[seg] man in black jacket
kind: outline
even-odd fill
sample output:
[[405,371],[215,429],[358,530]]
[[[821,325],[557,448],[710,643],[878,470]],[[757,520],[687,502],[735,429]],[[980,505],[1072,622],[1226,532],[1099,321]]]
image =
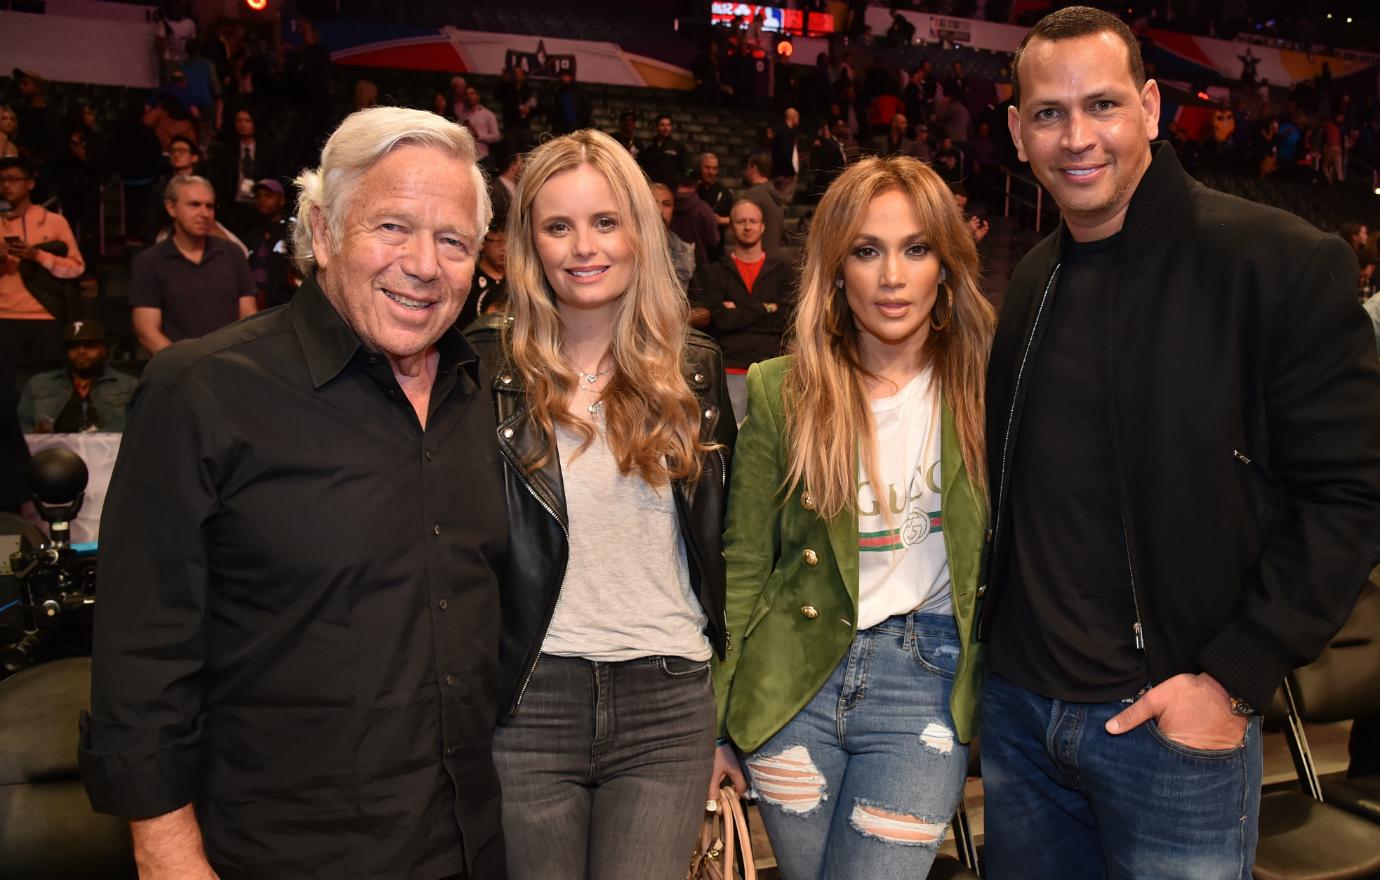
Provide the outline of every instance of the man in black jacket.
[[1380,496],[1380,366],[1352,288],[1356,260],[1345,243],[1288,214],[1208,190],[1189,179],[1166,144],[1155,145],[1161,99],[1129,30],[1114,15],[1071,6],[1039,22],[1015,56],[1009,126],[1019,154],[1058,202],[1064,223],[1013,272],[989,366],[987,401],[992,524],[988,578],[979,592],[978,636],[989,644],[982,722],[989,876],[997,879],[1192,876],[1197,880],[1248,879],[1254,856],[1261,776],[1259,715],[1287,671],[1314,658],[1348,616],[1377,556]]
[[751,364],[777,356],[781,353],[783,336],[789,327],[796,284],[796,270],[763,248],[764,224],[760,207],[752,201],[740,200],[734,204],[731,214],[735,245],[726,256],[701,268],[692,283],[690,300],[710,312],[710,332],[720,344],[728,387],[734,410],[740,419],[747,413],[746,371]]
[[652,182],[664,184],[674,191],[688,166],[690,154],[686,147],[673,136],[673,124],[670,115],[663,113],[657,117],[654,138],[644,145],[642,152],[636,158]]

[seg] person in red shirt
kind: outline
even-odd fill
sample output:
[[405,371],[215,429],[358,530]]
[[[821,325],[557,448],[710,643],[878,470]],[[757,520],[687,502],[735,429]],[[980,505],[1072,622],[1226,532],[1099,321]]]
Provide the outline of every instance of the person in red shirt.
[[763,247],[764,224],[761,210],[757,203],[743,199],[735,203],[730,214],[735,246],[721,259],[701,268],[696,274],[690,296],[691,301],[708,309],[710,314],[709,331],[720,344],[730,397],[739,418],[746,412],[746,371],[752,363],[778,356],[781,352],[784,333],[790,324],[791,308],[797,282],[796,272],[789,264],[766,252]]

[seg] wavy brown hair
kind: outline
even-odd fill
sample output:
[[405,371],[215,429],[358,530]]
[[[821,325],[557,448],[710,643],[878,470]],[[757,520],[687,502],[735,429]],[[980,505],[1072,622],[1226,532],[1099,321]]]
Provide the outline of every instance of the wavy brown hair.
[[547,464],[555,450],[554,429],[557,422],[582,437],[580,453],[596,438],[593,426],[568,412],[580,378],[564,354],[562,321],[536,249],[532,207],[538,190],[554,175],[587,164],[609,183],[624,231],[630,237],[635,261],[628,288],[618,303],[610,351],[614,371],[602,395],[607,439],[622,474],[638,473],[649,485],[660,486],[671,480],[693,481],[699,479],[702,455],[716,448],[699,440],[700,407],[681,370],[688,329],[688,304],[673,271],[662,217],[644,174],[626,150],[603,132],[585,129],[547,142],[530,153],[514,195],[507,223],[509,310],[512,320],[503,333],[514,364],[524,379],[531,414],[548,439],[543,451],[524,465],[533,470]]
[[935,306],[947,299],[949,316],[944,330],[931,330],[918,366],[931,365],[940,395],[953,411],[963,461],[979,494],[986,488],[984,387],[986,364],[994,329],[994,312],[978,288],[978,258],[972,234],[945,182],[924,163],[908,157],[867,158],[845,169],[823,196],[807,236],[800,289],[789,350],[794,357],[784,381],[783,393],[790,453],[784,491],[789,496],[799,485],[810,489],[818,512],[828,519],[844,511],[857,512],[857,460],[860,453],[863,471],[875,477],[876,447],[871,409],[864,382],[869,375],[860,361],[858,331],[841,285],[842,267],[874,197],[897,190],[913,202],[928,243],[948,273]]

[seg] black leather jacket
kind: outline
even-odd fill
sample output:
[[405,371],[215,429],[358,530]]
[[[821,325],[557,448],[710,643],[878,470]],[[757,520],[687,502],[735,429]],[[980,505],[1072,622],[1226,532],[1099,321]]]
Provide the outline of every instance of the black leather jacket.
[[[490,377],[495,401],[498,445],[504,459],[504,485],[510,533],[508,561],[500,577],[503,621],[500,648],[501,722],[515,714],[536,663],[563,583],[568,559],[568,524],[559,459],[555,455],[538,471],[527,473],[521,465],[548,442],[529,416],[524,385],[503,346],[501,331],[506,318],[496,315],[479,319],[466,330],[466,336],[483,361]],[[691,329],[685,350],[684,375],[701,403],[700,437],[718,444],[716,451],[705,456],[701,478],[693,486],[676,482],[674,496],[692,584],[708,620],[706,633],[719,656],[725,651],[723,531],[731,455],[737,431],[717,345],[705,335]]]

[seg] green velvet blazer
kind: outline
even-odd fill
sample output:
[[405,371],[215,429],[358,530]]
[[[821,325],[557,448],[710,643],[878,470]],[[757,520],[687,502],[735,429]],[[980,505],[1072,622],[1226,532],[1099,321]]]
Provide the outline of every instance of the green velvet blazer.
[[[729,736],[743,752],[755,751],[809,703],[842,659],[856,635],[858,612],[858,528],[856,514],[846,513],[827,521],[815,513],[807,493],[798,488],[783,502],[780,491],[788,464],[781,386],[792,359],[781,357],[754,365],[748,371],[748,419],[742,424],[736,441],[725,538],[727,570],[726,627],[729,637],[725,658],[715,662],[714,675],[720,736]],[[962,650],[950,704],[958,738],[967,743],[975,734],[983,666],[980,648],[973,638],[981,553],[987,525],[987,502],[971,483],[962,459],[950,407],[943,405],[941,445],[941,498],[954,608]]]

